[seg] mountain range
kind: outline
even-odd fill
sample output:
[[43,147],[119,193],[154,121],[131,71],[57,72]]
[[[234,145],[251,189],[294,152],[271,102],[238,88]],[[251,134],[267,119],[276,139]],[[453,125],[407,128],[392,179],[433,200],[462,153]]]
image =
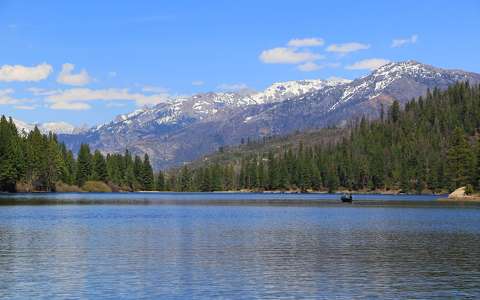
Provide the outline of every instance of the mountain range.
[[123,152],[127,149],[136,154],[148,153],[156,170],[184,164],[216,150],[221,146],[239,143],[243,139],[286,134],[299,130],[319,128],[333,125],[342,126],[349,120],[362,116],[373,118],[378,117],[381,105],[388,107],[395,99],[402,103],[423,95],[430,89],[444,89],[458,81],[468,81],[472,84],[480,84],[480,74],[456,70],[443,69],[413,61],[406,61],[386,64],[368,75],[354,80],[341,79],[292,81],[275,83],[261,92],[242,91],[238,92],[204,93],[186,97],[179,97],[152,107],[141,109],[125,115],[121,115],[111,122],[86,130],[75,130],[59,132],[59,137],[70,149],[77,151],[81,143],[89,143],[93,149],[98,149],[105,153]]

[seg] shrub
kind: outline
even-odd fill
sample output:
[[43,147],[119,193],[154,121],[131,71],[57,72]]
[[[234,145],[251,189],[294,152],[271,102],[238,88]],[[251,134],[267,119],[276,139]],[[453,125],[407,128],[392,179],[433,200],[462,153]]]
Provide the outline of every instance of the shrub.
[[60,181],[55,183],[55,191],[58,192],[84,192],[82,189],[75,185],[70,185]]
[[474,193],[474,190],[472,185],[471,184],[467,184],[465,188],[465,193],[466,195],[470,195]]
[[99,181],[87,181],[82,187],[83,190],[87,192],[112,192],[112,190],[106,183]]
[[32,184],[31,183],[21,182],[17,182],[16,185],[16,192],[33,192],[34,190],[34,188]]

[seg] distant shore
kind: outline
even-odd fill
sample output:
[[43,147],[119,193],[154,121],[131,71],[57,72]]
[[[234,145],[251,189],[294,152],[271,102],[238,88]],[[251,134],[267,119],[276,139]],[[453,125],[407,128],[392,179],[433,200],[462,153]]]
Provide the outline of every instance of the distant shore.
[[440,198],[439,201],[446,202],[480,202],[480,194],[475,194],[467,195],[465,191],[465,187],[461,187],[449,194],[447,198]]
[[[333,194],[342,195],[342,194],[373,195],[435,195],[439,196],[448,194],[446,192],[440,193],[433,193],[429,192],[421,193],[406,193],[398,191],[388,190],[359,191],[340,190],[330,193],[327,191],[305,191],[303,192],[299,190],[266,190],[262,191],[254,190],[226,190],[224,191],[213,191],[209,192],[195,191],[185,191],[184,193],[237,193],[250,194],[254,193],[273,194]],[[0,194],[19,194],[30,193],[34,194],[53,193],[83,193],[87,194],[96,193],[116,193],[120,194],[137,193],[143,193],[147,194],[156,193],[183,193],[177,191],[162,191],[158,190],[150,191],[127,191],[123,190],[117,191],[91,191],[79,190],[77,191],[30,191],[8,192],[0,192]],[[440,198],[444,200],[457,201],[460,199],[468,199],[480,201],[480,195],[478,196],[468,196],[452,198]]]

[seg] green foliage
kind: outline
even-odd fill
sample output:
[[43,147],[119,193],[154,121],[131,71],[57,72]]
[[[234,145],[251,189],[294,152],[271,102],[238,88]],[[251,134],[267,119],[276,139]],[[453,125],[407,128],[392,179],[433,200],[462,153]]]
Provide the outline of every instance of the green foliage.
[[79,151],[77,165],[77,169],[76,182],[78,186],[83,186],[84,183],[91,178],[92,174],[92,154],[91,156],[89,145],[85,144],[82,144]]
[[101,181],[88,181],[81,187],[83,191],[90,192],[112,192],[112,189],[105,183]]
[[465,193],[466,195],[470,195],[474,193],[474,189],[472,185],[471,184],[467,184],[465,188]]
[[104,157],[101,153],[100,151],[96,150],[93,156],[92,163],[92,174],[91,179],[95,181],[101,181],[105,182],[108,178],[108,174],[106,161]]
[[81,145],[76,161],[72,152],[66,149],[65,145],[58,142],[56,136],[52,134],[44,135],[36,128],[29,133],[18,132],[12,120],[7,120],[3,115],[0,119],[0,191],[14,192],[19,191],[60,191],[67,192],[82,191],[78,186],[85,186],[88,181],[87,190],[96,191],[110,191],[109,182],[114,186],[126,186],[127,190],[146,189],[151,191],[154,187],[154,175],[148,156],[142,160],[137,157],[134,164],[130,153],[126,150],[125,155],[115,154],[104,156],[97,149],[92,156],[89,146],[85,144]]

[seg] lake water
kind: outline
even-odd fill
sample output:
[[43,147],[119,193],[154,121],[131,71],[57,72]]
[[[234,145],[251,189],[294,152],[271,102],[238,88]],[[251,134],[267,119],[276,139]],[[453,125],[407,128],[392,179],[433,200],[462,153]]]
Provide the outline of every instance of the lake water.
[[58,298],[63,299],[91,298],[128,299],[253,299],[425,299],[480,298],[480,206],[476,204],[450,204],[437,202],[435,196],[354,196],[354,204],[341,204],[338,195],[242,194],[199,194],[149,193],[145,194],[36,194],[0,195],[0,299]]

